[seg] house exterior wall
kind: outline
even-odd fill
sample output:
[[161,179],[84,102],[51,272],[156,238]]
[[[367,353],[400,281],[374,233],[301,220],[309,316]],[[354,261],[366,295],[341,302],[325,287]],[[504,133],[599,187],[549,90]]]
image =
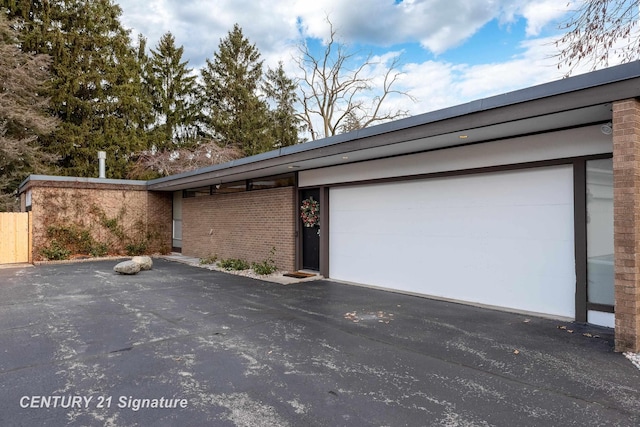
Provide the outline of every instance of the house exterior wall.
[[216,255],[219,259],[238,258],[251,262],[262,262],[270,256],[271,249],[275,247],[275,255],[273,259],[280,270],[295,270],[296,216],[295,198],[296,191],[294,186],[281,188],[189,198],[183,199],[182,213],[183,223],[183,242],[182,253],[187,256],[203,258]]
[[167,253],[171,251],[172,231],[172,197],[171,193],[152,192],[146,190],[146,210],[147,214],[146,221],[146,227],[149,232],[157,233],[157,238],[156,242],[152,248],[154,252]]
[[51,243],[46,231],[52,227],[67,227],[72,226],[82,230],[89,230],[94,240],[107,245],[110,253],[126,253],[126,244],[146,238],[148,243],[145,253],[165,253],[170,250],[171,240],[171,195],[164,193],[154,193],[146,191],[145,187],[126,185],[105,185],[69,182],[39,181],[30,185],[27,189],[31,190],[33,223],[33,259],[37,261],[45,259],[41,251]]
[[614,145],[613,156],[614,180],[614,234],[615,290],[615,345],[617,351],[640,352],[640,102],[634,99],[630,99],[613,103],[613,141]]

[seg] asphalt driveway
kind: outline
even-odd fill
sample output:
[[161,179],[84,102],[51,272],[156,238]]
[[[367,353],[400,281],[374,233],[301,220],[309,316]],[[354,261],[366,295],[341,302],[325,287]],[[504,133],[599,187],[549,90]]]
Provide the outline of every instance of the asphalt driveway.
[[0,426],[68,425],[159,426],[186,425],[240,426],[529,426],[640,425],[640,372],[623,355],[612,352],[612,337],[609,330],[419,298],[325,281],[316,281],[285,286],[155,259],[154,269],[134,276],[120,276],[112,272],[114,261],[0,270]]

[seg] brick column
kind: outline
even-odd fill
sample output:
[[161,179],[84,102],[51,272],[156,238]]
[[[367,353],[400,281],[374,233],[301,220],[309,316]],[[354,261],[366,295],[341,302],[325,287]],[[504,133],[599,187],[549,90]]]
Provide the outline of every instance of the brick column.
[[613,103],[613,148],[614,194],[615,298],[615,351],[625,351],[640,352],[640,103],[634,98]]

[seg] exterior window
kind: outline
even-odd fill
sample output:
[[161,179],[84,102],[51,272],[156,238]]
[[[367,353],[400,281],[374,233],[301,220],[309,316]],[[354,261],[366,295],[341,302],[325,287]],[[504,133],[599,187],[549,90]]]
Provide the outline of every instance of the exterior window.
[[30,212],[32,209],[32,190],[27,190],[25,194],[25,212]]
[[589,303],[614,306],[614,237],[613,228],[614,224],[613,215],[613,159],[588,160],[586,167],[587,244],[587,294]]
[[211,194],[211,187],[207,186],[206,187],[202,187],[193,189],[184,190],[183,193],[183,198],[199,197],[212,195]]
[[250,190],[257,190],[293,186],[295,183],[295,179],[293,174],[289,174],[285,175],[281,175],[262,178],[258,179],[250,180],[248,185]]
[[251,190],[257,190],[293,186],[295,185],[295,174],[285,174],[261,178],[253,180],[247,180],[237,181],[219,184],[212,186],[188,189],[182,192],[182,198],[206,196],[214,194],[225,194],[243,192]]
[[222,194],[242,192],[246,191],[247,189],[246,181],[238,181],[226,183],[221,184],[213,187],[213,192],[217,194]]
[[180,251],[182,247],[182,196],[181,192],[174,192],[173,196],[172,215],[173,219],[172,236],[172,249]]

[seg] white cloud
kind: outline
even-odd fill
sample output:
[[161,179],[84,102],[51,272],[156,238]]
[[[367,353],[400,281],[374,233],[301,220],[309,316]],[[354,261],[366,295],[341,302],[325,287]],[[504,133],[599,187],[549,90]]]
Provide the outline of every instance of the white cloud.
[[389,46],[400,43],[420,41],[424,47],[435,53],[441,53],[450,48],[459,44],[472,35],[486,23],[500,14],[500,1],[492,0],[405,0],[397,4],[391,0],[384,1],[356,0],[349,1],[331,0],[308,2],[303,0],[297,2],[296,10],[303,21],[306,36],[326,39],[328,34],[326,20],[327,16],[346,42],[375,44],[382,46]]
[[525,5],[522,10],[523,15],[527,21],[526,34],[528,36],[535,36],[539,35],[542,29],[546,26],[565,15],[567,12],[573,9],[575,1],[571,2],[554,0],[541,0],[537,2],[532,2]]
[[558,0],[407,0],[397,3],[393,0],[292,0],[288,1],[222,0],[157,0],[150,2],[139,0],[119,0],[124,11],[123,20],[125,25],[148,37],[152,47],[164,32],[171,31],[179,43],[184,44],[186,55],[194,66],[199,67],[216,49],[220,39],[237,23],[265,56],[282,54],[283,50],[288,53],[298,38],[300,27],[304,35],[326,40],[329,29],[326,20],[328,16],[344,42],[381,46],[389,46],[409,42],[420,42],[424,48],[438,55],[462,43],[493,19],[508,23],[520,16],[527,20],[527,35],[537,36],[543,27],[566,11],[566,2]]
[[157,0],[150,2],[139,0],[120,0],[120,4],[123,10],[122,23],[128,28],[132,29],[135,37],[138,32],[148,38],[149,47],[154,47],[164,32],[171,31],[175,37],[177,43],[185,47],[185,59],[189,59],[191,66],[198,68],[204,65],[205,59],[213,57],[221,39],[225,37],[235,23],[239,24],[250,41],[255,43],[269,64],[276,64],[278,60],[269,58],[273,55],[284,60],[288,58],[297,35],[295,16],[285,2],[274,2],[243,0],[183,0],[179,1],[169,0]]
[[351,0],[347,2],[340,0],[325,0],[317,1],[299,0],[294,2],[293,11],[302,19],[305,35],[327,40],[328,32],[326,18],[328,17],[346,42],[374,44],[382,46],[390,46],[401,43],[418,41],[427,49],[434,53],[439,54],[464,42],[490,21],[496,19],[506,25],[521,17],[527,21],[527,36],[538,36],[543,28],[566,13],[575,1],[544,0],[405,0],[399,3],[392,1]]
[[411,107],[411,113],[417,114],[451,106],[528,87],[562,78],[562,72],[557,69],[554,56],[556,51],[552,38],[529,40],[522,43],[523,53],[504,62],[479,64],[453,64],[445,62],[430,61],[420,64],[409,64],[402,69],[406,74],[402,82],[403,88],[418,98],[419,102]]
[[552,39],[539,38],[567,11],[566,1],[554,0],[407,0],[397,3],[393,0],[276,0],[270,1],[240,0],[157,0],[150,2],[139,0],[119,0],[123,11],[123,24],[148,37],[150,47],[154,47],[163,32],[170,31],[185,48],[185,57],[195,69],[201,67],[205,59],[212,57],[221,39],[238,23],[247,37],[258,46],[267,66],[274,67],[280,59],[292,77],[299,71],[293,59],[300,36],[326,39],[329,29],[325,19],[329,17],[341,40],[349,44],[390,48],[386,58],[398,50],[398,45],[404,43],[418,43],[432,53],[439,54],[463,43],[490,21],[495,20],[507,26],[521,19],[525,20],[527,39],[521,43],[521,54],[501,63],[450,63],[433,58],[421,63],[413,61],[402,66],[403,75],[396,88],[410,93],[419,100],[416,104],[404,97],[393,97],[389,106],[410,110],[411,115],[442,108],[560,78],[563,74],[556,69],[554,60],[555,48]]

